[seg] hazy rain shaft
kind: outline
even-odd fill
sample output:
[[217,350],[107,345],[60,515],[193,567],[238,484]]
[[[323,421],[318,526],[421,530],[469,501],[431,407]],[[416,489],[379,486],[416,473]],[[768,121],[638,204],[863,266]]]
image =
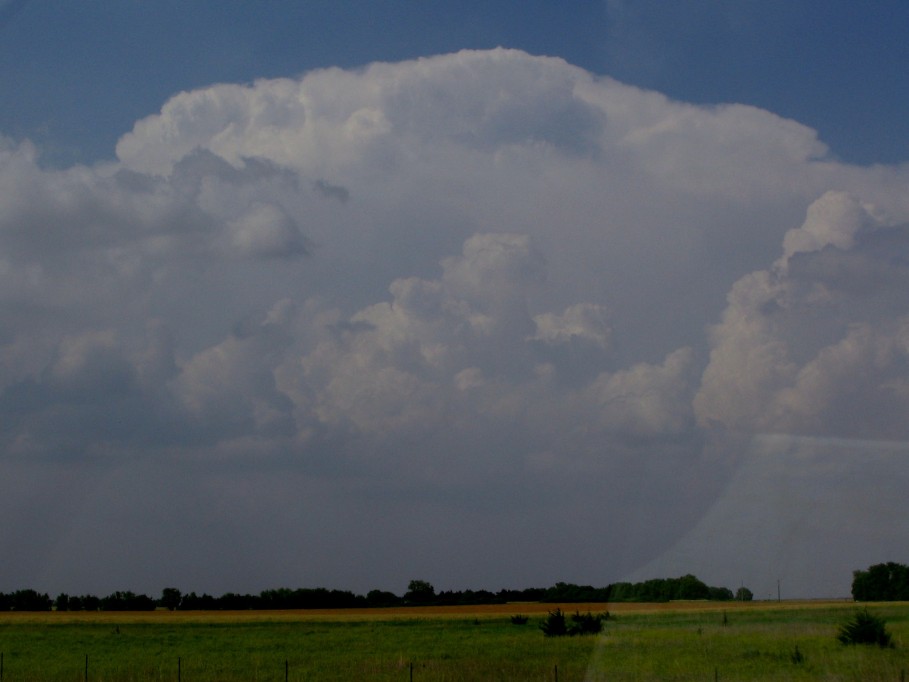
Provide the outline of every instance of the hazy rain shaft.
[[46,169],[34,143],[0,140],[0,505],[2,546],[28,547],[6,558],[5,585],[79,593],[132,590],[254,591],[282,585],[401,590],[402,581],[418,575],[447,588],[497,589],[566,581],[603,585],[627,578],[695,573],[708,584],[749,585],[759,598],[780,580],[789,595],[847,595],[852,570],[888,554],[907,531],[894,511],[905,484],[909,367],[909,173],[905,166],[855,166],[837,160],[811,128],[754,107],[689,105],[550,58],[499,48],[203,88],[175,95],[121,136],[115,161]]

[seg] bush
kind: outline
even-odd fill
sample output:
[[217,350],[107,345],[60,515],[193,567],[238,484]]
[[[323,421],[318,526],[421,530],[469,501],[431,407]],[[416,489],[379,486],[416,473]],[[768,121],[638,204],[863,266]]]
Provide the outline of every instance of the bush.
[[608,613],[594,615],[589,612],[583,615],[577,612],[570,617],[571,625],[567,623],[565,615],[558,607],[555,611],[551,611],[540,627],[547,637],[570,635],[568,636],[595,634],[602,632],[604,620],[608,619]]
[[561,610],[558,608],[554,611],[549,612],[545,620],[540,624],[540,628],[546,637],[563,636],[568,634],[568,630],[565,617]]
[[510,619],[511,623],[515,625],[525,625],[529,622],[529,617],[525,615],[513,615]]
[[568,634],[573,635],[599,634],[603,628],[603,621],[608,618],[608,613],[605,614],[593,615],[589,612],[585,614],[581,614],[577,611],[571,618],[572,624],[568,630]]
[[884,648],[893,646],[890,633],[885,629],[886,622],[882,619],[872,615],[866,609],[856,613],[852,619],[840,627],[837,640],[845,645],[856,644],[875,644]]

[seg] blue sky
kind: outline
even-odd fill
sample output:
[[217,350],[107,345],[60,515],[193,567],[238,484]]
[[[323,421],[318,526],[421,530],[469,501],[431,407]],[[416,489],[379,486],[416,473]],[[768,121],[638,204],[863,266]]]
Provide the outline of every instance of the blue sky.
[[696,574],[710,584],[804,597],[847,596],[853,571],[881,561],[909,562],[903,506],[909,451],[909,164],[904,3],[790,2],[271,2],[8,0],[0,3],[0,470],[0,588],[104,594],[118,589],[255,592],[280,586],[403,591],[410,579],[427,579],[439,589],[496,589]]
[[558,56],[593,72],[696,103],[742,102],[765,108],[813,127],[841,158],[859,163],[900,162],[909,155],[909,124],[906,112],[909,6],[893,0],[862,4],[845,1],[816,2],[687,0],[682,2],[584,0],[567,4],[548,1],[311,2],[176,1],[172,0],[72,3],[48,0],[6,1],[1,51],[0,90],[5,100],[0,125],[6,134],[45,141],[47,156],[57,162],[90,161],[111,156],[114,142],[134,121],[154,111],[173,93],[219,82],[245,82],[261,77],[293,76],[317,67],[355,67],[374,61],[395,61],[471,48],[514,47],[534,54]]

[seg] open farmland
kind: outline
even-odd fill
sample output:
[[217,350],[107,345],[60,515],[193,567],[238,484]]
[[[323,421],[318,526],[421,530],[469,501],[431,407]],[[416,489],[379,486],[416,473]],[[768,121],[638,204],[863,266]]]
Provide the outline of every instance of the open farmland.
[[[7,613],[0,615],[0,647],[3,682],[42,680],[57,682],[140,680],[262,680],[424,680],[451,681],[472,680],[682,680],[901,680],[909,668],[909,604],[873,604],[868,609],[886,619],[896,645],[893,649],[842,646],[834,640],[839,625],[856,612],[857,605],[845,602],[727,603],[679,602],[667,604],[522,604],[329,611],[82,613]],[[612,616],[600,637],[545,638],[537,626],[549,611],[557,607],[568,613],[609,610]],[[512,625],[509,618],[516,613],[531,616],[528,625]]]

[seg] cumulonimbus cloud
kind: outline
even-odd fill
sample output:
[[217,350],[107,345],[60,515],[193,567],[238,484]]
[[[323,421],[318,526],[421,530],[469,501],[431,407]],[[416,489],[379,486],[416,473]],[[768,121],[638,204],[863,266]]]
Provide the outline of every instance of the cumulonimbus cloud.
[[703,425],[717,423],[736,429],[863,438],[904,439],[908,434],[897,416],[907,408],[907,308],[896,294],[909,273],[899,253],[909,236],[905,224],[893,224],[848,194],[829,191],[809,207],[804,225],[785,234],[782,256],[768,269],[746,275],[734,285],[721,323],[712,329],[713,349],[695,405]]
[[[203,463],[218,462],[335,486],[340,500],[358,491],[387,511],[393,497],[415,500],[431,522],[449,528],[453,516],[420,496],[432,489],[435,501],[466,499],[504,520],[509,502],[556,482],[565,493],[537,522],[553,538],[568,518],[588,518],[578,493],[624,481],[621,494],[601,498],[604,516],[635,508],[641,523],[603,530],[626,553],[596,558],[620,572],[650,558],[697,517],[729,472],[703,444],[719,433],[781,432],[814,436],[906,438],[908,317],[903,298],[909,215],[905,167],[855,167],[835,161],[812,129],[751,106],[693,106],[583,71],[560,60],[500,49],[473,51],[353,70],[325,69],[293,78],[218,85],[176,95],[121,138],[115,160],[93,167],[45,170],[33,145],[4,139],[0,148],[0,437],[6,457],[21,462],[90,461],[103,468],[159,460],[232,497],[239,488],[210,477]],[[634,528],[656,527],[651,545],[636,544]],[[491,484],[511,491],[500,500],[483,496]],[[350,532],[355,520],[338,513],[337,532]]]

